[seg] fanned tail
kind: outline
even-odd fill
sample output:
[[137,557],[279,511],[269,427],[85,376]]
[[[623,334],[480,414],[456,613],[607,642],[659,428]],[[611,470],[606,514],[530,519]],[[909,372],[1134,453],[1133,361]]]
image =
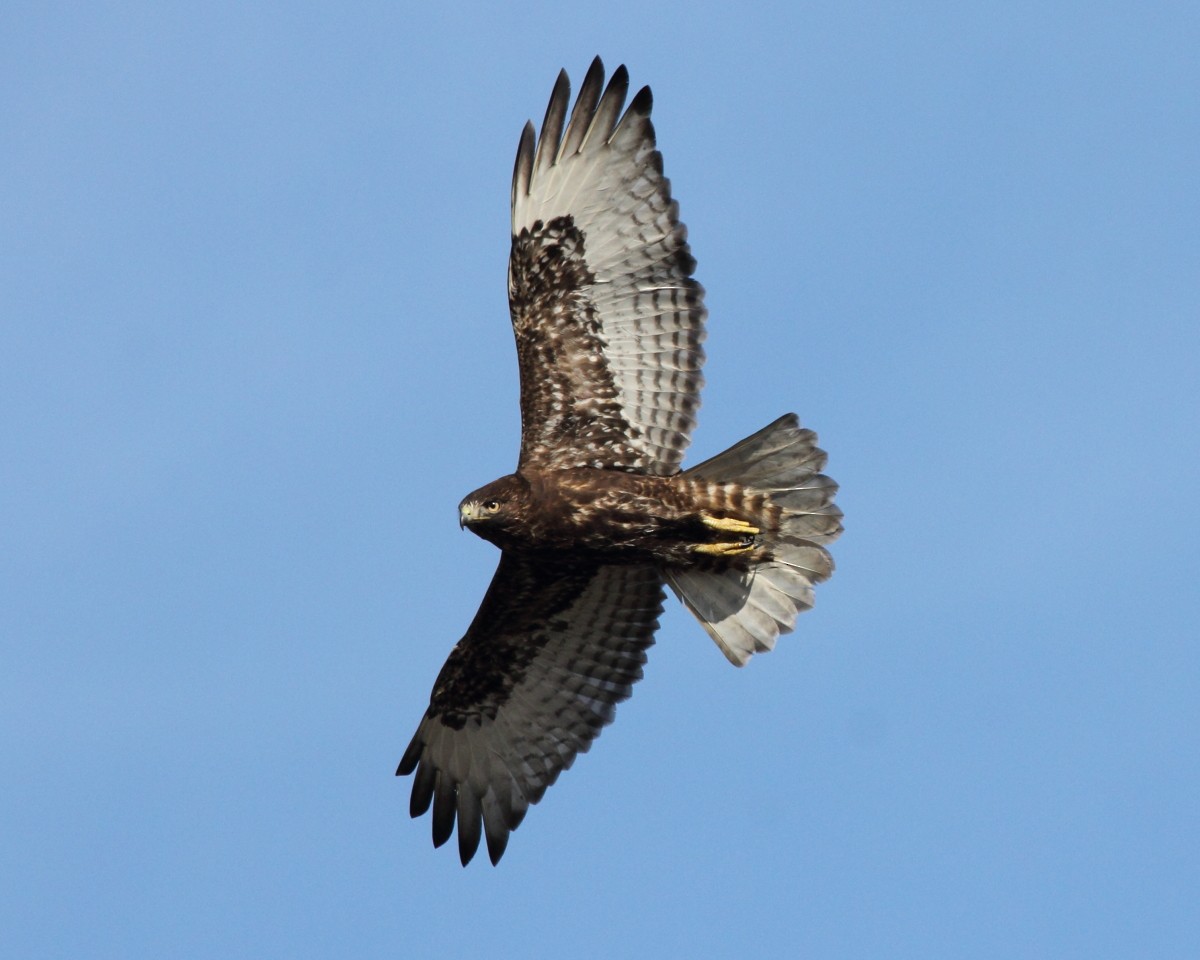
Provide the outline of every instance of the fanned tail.
[[773,649],[778,635],[793,630],[797,614],[813,606],[813,585],[829,578],[835,566],[825,546],[840,536],[842,511],[833,503],[838,484],[821,473],[827,459],[813,431],[801,428],[796,414],[788,414],[724,452],[686,471],[685,476],[720,483],[737,483],[749,493],[765,494],[781,511],[777,527],[762,534],[768,558],[746,565],[705,566],[665,569],[666,580],[681,601],[691,611],[733,664],[743,666],[754,653]]

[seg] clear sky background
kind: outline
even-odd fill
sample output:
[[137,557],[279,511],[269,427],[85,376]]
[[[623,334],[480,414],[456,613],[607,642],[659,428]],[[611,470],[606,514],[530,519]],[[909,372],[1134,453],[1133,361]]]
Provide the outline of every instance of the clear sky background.
[[[1200,955],[1200,423],[1200,8],[1194,3],[661,4],[618,1],[584,5],[13,3],[0,18],[0,950],[6,957],[431,957],[1195,958]],[[458,498],[514,466],[518,441],[517,378],[504,290],[511,164],[522,123],[540,117],[560,66],[578,81],[595,53],[654,88],[658,137],[709,296],[708,384],[689,463],[710,456],[790,409],[820,433],[847,517],[835,575],[792,636],[738,672],[672,599],[643,682],[598,742],[529,814],[497,870],[481,856],[466,870],[406,814],[410,782],[392,776],[446,654],[474,614],[498,554],[456,526]]]

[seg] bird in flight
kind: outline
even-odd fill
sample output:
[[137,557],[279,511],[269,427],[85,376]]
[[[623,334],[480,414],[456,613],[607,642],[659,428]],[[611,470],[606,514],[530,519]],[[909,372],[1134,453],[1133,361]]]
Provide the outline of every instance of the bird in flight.
[[457,828],[460,862],[469,863],[483,837],[494,865],[529,808],[601,731],[641,677],[668,585],[737,667],[773,644],[813,602],[813,585],[829,577],[834,567],[826,546],[842,532],[834,482],[822,473],[827,456],[790,413],[713,458],[681,471],[699,403],[706,312],[695,266],[650,123],[652,92],[644,86],[624,108],[630,81],[622,65],[605,86],[603,64],[593,60],[569,116],[570,84],[565,71],[556,79],[539,137],[528,122],[520,137],[512,184],[512,233],[507,289],[519,364],[522,435],[517,470],[469,494],[459,505],[460,524],[501,549],[499,565],[476,616],[437,677],[426,712],[396,771],[413,777],[410,811],[414,818],[432,809],[433,842],[440,847]]

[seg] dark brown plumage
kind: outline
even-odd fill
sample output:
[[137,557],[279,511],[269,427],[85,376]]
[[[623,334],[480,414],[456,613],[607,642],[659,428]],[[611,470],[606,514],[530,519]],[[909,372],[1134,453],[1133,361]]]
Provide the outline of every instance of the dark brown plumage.
[[519,144],[513,182],[509,297],[521,382],[522,441],[517,470],[471,493],[460,505],[460,523],[502,549],[500,564],[478,613],[438,676],[427,712],[399,765],[398,774],[415,774],[410,809],[414,817],[432,808],[434,845],[444,844],[458,825],[459,855],[465,866],[484,837],[494,864],[528,809],[610,720],[639,678],[669,584],[733,663],[740,665],[792,628],[798,612],[812,605],[812,586],[833,572],[826,546],[842,532],[833,481],[821,474],[826,457],[791,413],[711,460],[680,473],[702,387],[703,290],[691,276],[695,266],[655,145],[649,88],[642,88],[622,115],[629,79],[621,66],[606,86],[598,57],[588,72],[568,121],[569,85],[564,72],[558,77],[538,139],[528,123]]

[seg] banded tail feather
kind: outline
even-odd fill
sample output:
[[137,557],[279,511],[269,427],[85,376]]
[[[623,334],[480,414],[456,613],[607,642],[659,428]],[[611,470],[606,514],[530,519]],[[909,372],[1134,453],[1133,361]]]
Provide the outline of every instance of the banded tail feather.
[[800,427],[796,414],[787,414],[724,452],[684,472],[685,478],[741,486],[747,496],[762,495],[779,510],[779,521],[763,532],[763,558],[744,564],[710,565],[664,569],[666,582],[735,666],[743,666],[754,653],[772,650],[779,635],[793,630],[797,615],[813,606],[813,585],[829,578],[835,566],[825,546],[840,536],[842,512],[833,501],[838,485],[822,473],[827,458],[813,431]]

